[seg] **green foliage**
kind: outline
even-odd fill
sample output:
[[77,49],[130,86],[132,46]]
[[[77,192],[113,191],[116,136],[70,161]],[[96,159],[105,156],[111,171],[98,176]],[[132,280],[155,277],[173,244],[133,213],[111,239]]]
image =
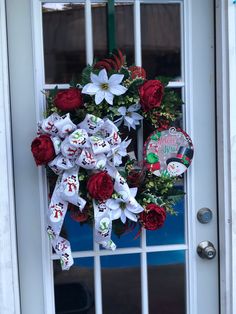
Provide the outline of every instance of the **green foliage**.
[[83,86],[89,83],[90,83],[90,75],[93,70],[93,66],[89,65],[87,65],[82,72],[81,77],[80,85],[81,84]]
[[[92,114],[98,117],[102,118],[106,117],[113,121],[117,120],[121,114],[117,110],[122,106],[128,109],[131,105],[140,103],[139,88],[145,81],[142,77],[133,79],[131,73],[126,64],[120,55],[121,59],[114,57],[109,62],[110,66],[116,61],[121,64],[118,71],[115,71],[113,66],[108,72],[108,77],[116,73],[125,75],[121,84],[127,88],[127,92],[120,96],[114,96],[113,105],[109,105],[104,99],[101,104],[96,105],[94,96],[83,94],[83,99],[84,103],[82,107],[70,112],[70,118],[76,125],[85,119],[86,114]],[[149,204],[153,203],[159,206],[164,207],[167,212],[173,215],[177,214],[173,207],[184,197],[184,193],[176,184],[179,178],[171,177],[168,172],[162,172],[162,176],[156,176],[145,168],[140,170],[140,177],[137,184],[138,192],[136,199],[144,208]],[[141,109],[137,112],[142,115],[151,128],[155,129],[160,128],[168,128],[174,124],[176,120],[181,117],[181,111],[183,103],[178,93],[173,89],[166,87],[171,79],[168,77],[158,76],[156,79],[160,80],[164,86],[164,92],[161,105],[146,112]],[[93,224],[94,218],[92,200],[89,195],[87,189],[87,180],[91,172],[80,167],[79,175],[80,187],[80,196],[87,200],[86,209],[88,213],[88,224]],[[73,78],[70,83],[70,87],[75,87],[81,90],[87,84],[91,82],[91,72],[98,74],[101,69],[95,69],[93,65],[89,65],[82,71],[80,80]],[[54,100],[58,92],[58,88],[56,85],[55,89],[45,92],[47,104],[46,118],[54,112],[61,116],[66,114],[54,106]],[[128,220],[125,225],[119,220],[113,221],[113,231],[119,236],[133,229],[138,224]],[[122,176],[129,181],[129,176],[135,168],[134,165],[135,161],[128,160],[123,168],[119,170]],[[52,171],[48,169],[48,176],[51,186],[55,185],[55,175]],[[123,127],[122,129],[123,137],[131,135],[129,131]],[[117,193],[113,193],[113,197],[117,198]],[[160,138],[158,132],[155,139]]]

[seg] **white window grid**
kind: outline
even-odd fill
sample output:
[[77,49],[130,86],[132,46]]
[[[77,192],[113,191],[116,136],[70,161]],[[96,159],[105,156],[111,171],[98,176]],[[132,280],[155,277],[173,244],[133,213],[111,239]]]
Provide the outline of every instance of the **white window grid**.
[[[194,234],[194,227],[189,228],[188,226],[194,226],[193,222],[195,218],[189,213],[187,209],[192,207],[193,203],[193,197],[189,198],[185,197],[185,244],[175,244],[147,246],[146,241],[146,231],[142,230],[140,247],[118,248],[113,252],[108,250],[100,250],[99,245],[94,241],[93,246],[94,250],[72,252],[73,258],[81,258],[90,257],[94,258],[94,274],[95,306],[96,314],[102,314],[102,293],[101,264],[100,257],[109,255],[140,254],[141,288],[141,292],[142,314],[149,314],[148,297],[148,287],[147,254],[153,252],[185,251],[186,269],[186,313],[190,313],[190,303],[192,311],[196,306],[196,289],[193,284],[196,277],[196,269],[193,256],[196,254],[189,245]],[[86,59],[87,64],[91,64],[93,60],[92,4],[99,3],[107,3],[107,1],[101,0],[86,0],[82,1],[78,0],[51,0],[47,1],[39,0],[32,0],[33,40],[33,44],[35,71],[35,102],[37,110],[37,121],[42,118],[45,107],[45,99],[41,90],[47,90],[54,89],[56,85],[60,89],[68,88],[69,84],[45,84],[43,44],[42,21],[42,3],[79,3],[84,4],[85,17]],[[189,45],[190,41],[188,29],[189,22],[188,18],[189,6],[189,0],[138,0],[128,1],[120,0],[115,2],[133,4],[134,16],[134,42],[135,64],[141,66],[142,62],[141,47],[141,25],[140,6],[142,3],[163,4],[177,3],[180,5],[181,25],[181,79],[177,81],[171,81],[168,86],[170,88],[180,88],[182,92],[183,101],[187,104],[183,107],[183,123],[186,130],[190,129],[192,120],[191,105],[191,75],[186,69],[190,68],[191,63]],[[43,273],[44,280],[45,310],[45,314],[55,314],[53,273],[53,260],[57,260],[58,256],[52,253],[51,247],[45,231],[46,227],[45,210],[48,206],[47,197],[47,180],[45,170],[39,169],[40,196],[41,202],[40,206],[42,231]],[[143,143],[142,129],[138,131],[138,158],[141,160]],[[191,186],[193,179],[185,178],[185,190],[191,193]]]

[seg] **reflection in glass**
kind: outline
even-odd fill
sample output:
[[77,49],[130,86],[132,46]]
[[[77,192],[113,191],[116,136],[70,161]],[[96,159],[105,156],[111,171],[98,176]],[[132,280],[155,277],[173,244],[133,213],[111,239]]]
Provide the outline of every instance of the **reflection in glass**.
[[149,298],[149,314],[155,314],[159,313],[164,314],[186,314],[185,279],[185,251],[174,251],[172,252],[166,252],[152,253],[148,254],[147,258],[148,264],[148,276]]
[[69,83],[72,78],[77,78],[79,74],[86,65],[85,48],[85,36],[84,5],[80,4],[53,4],[45,3],[43,6],[43,32],[44,50],[45,72],[45,79],[46,83]]
[[141,314],[141,293],[140,266],[140,258],[139,254],[131,254],[128,255],[105,256],[101,258],[102,272],[102,282],[103,304],[103,314],[125,314],[130,313]]
[[93,261],[93,258],[84,258],[75,260],[75,265],[71,267],[69,271],[61,271],[60,262],[55,260],[53,264],[54,270],[54,277],[55,305],[57,314],[68,313],[76,313],[91,314],[95,314],[94,301]]
[[154,78],[157,76],[168,76],[176,79],[181,76],[181,43],[180,10],[180,4],[141,4],[141,29],[142,51],[142,64],[146,71],[149,78]]

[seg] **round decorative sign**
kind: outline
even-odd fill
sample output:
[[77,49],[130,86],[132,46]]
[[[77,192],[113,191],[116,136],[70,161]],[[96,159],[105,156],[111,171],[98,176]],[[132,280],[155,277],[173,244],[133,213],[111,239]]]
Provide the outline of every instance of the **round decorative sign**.
[[184,173],[190,165],[193,157],[193,145],[191,139],[188,134],[181,129],[172,127],[170,129],[162,131],[155,130],[148,138],[144,145],[144,155],[145,163],[149,171],[153,172],[156,176],[178,176]]

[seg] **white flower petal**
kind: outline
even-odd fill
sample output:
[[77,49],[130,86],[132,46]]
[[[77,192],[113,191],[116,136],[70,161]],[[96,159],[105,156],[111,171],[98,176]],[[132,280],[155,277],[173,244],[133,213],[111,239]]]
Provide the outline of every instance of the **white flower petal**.
[[111,105],[113,105],[113,99],[114,97],[112,93],[108,91],[105,91],[105,100]]
[[124,212],[125,211],[121,211],[121,215],[120,218],[123,224],[126,222],[126,216]]
[[93,84],[99,85],[103,82],[100,82],[99,77],[99,76],[93,73],[91,73],[90,76],[90,78]]
[[120,117],[120,118],[114,121],[114,124],[119,128],[121,125],[123,121],[123,117]]
[[133,187],[135,188],[130,188],[130,193],[132,197],[135,197],[137,193],[138,189],[137,187]]
[[107,207],[113,210],[117,210],[120,206],[120,200],[110,199],[109,198],[106,202]]
[[127,87],[126,89],[125,87],[121,85],[117,85],[111,86],[109,84],[109,91],[113,94],[118,96],[123,94],[127,91]]
[[113,164],[116,166],[120,166],[118,165],[122,164],[122,157],[118,155],[114,155],[113,158]]
[[139,104],[134,104],[130,106],[127,111],[130,112],[138,111],[141,107],[141,105]]
[[117,210],[112,210],[111,212],[111,216],[112,220],[115,220],[120,218],[123,212],[122,211],[119,207]]
[[134,130],[135,129],[135,125],[134,121],[131,117],[125,116],[124,118],[126,122],[125,124],[127,127],[128,125],[129,131],[131,126]]
[[98,105],[99,104],[104,100],[105,96],[105,92],[102,90],[98,90],[95,95],[95,103]]
[[99,72],[98,76],[100,83],[108,83],[108,78],[107,73],[105,69],[103,69]]
[[135,200],[135,203],[129,204],[131,203],[127,203],[126,206],[126,208],[131,212],[136,214],[141,212],[145,209]]
[[127,115],[126,114],[126,107],[123,106],[118,108],[118,112],[123,116]]
[[130,145],[131,141],[131,139],[127,141],[125,139],[120,145],[121,149],[125,149]]
[[131,212],[127,209],[126,210],[125,208],[124,213],[128,219],[129,219],[136,222],[137,220],[137,219],[136,215]]
[[117,85],[121,83],[124,77],[124,75],[122,74],[113,74],[109,79],[109,86]]
[[131,114],[131,118],[135,120],[142,120],[143,118],[141,115],[135,112],[132,112]]
[[99,87],[98,86],[93,84],[94,83],[89,83],[85,85],[82,90],[82,93],[90,95],[94,95],[99,91]]
[[123,202],[127,202],[129,200],[130,196],[130,195],[129,191],[125,191],[120,189],[121,187],[122,189],[122,186],[118,186],[120,187],[119,190],[120,197]]

